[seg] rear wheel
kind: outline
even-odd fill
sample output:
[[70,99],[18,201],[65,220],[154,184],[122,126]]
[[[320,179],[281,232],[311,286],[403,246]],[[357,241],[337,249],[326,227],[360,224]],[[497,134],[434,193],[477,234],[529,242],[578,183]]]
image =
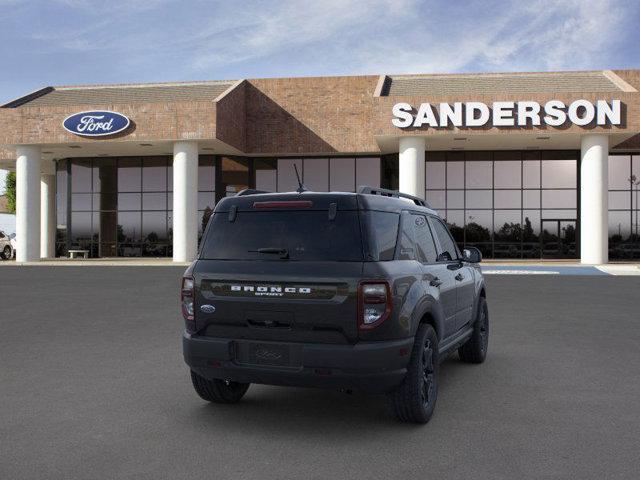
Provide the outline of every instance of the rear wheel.
[[216,403],[223,403],[227,404],[236,403],[243,397],[251,384],[245,383],[241,383],[217,379],[209,380],[191,371],[191,377],[193,386],[196,392],[202,399]]
[[404,422],[427,423],[433,414],[437,397],[438,345],[438,339],[434,329],[431,325],[424,324],[419,327],[414,343],[406,377],[403,382],[398,388],[386,395],[390,409],[397,419]]
[[480,297],[479,302],[477,316],[474,325],[472,335],[466,343],[458,349],[458,353],[461,360],[468,363],[481,363],[485,360],[488,348],[489,326],[489,316],[487,303],[485,297]]
[[8,260],[12,258],[12,251],[10,246],[8,245],[6,245],[2,251],[2,257],[4,260]]

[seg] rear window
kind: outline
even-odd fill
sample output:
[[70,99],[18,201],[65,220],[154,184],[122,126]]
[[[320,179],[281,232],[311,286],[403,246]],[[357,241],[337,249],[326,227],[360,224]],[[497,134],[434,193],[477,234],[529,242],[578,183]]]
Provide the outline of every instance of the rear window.
[[[338,211],[334,220],[329,220],[328,211],[290,211],[238,212],[234,221],[230,223],[228,213],[224,212],[216,213],[212,216],[206,237],[203,242],[200,258],[216,260],[281,260],[286,256],[290,260],[313,261],[363,261],[363,250],[357,211]],[[286,251],[285,255],[277,250]]]

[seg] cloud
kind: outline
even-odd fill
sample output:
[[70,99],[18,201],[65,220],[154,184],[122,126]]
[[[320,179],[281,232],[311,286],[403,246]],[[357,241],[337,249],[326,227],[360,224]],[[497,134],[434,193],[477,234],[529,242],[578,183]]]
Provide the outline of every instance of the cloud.
[[629,13],[620,2],[587,0],[576,1],[539,1],[524,3],[494,4],[494,8],[480,12],[473,12],[461,25],[458,20],[453,27],[448,27],[443,17],[437,35],[424,31],[424,45],[407,45],[400,42],[387,42],[379,41],[356,52],[361,58],[361,69],[368,71],[377,71],[407,73],[428,72],[550,70],[604,68],[610,66],[611,51],[623,31],[632,26],[626,24],[625,15]]
[[[114,0],[107,2],[88,0],[56,0],[15,3],[0,10],[4,28],[0,32],[0,60],[7,70],[0,82],[4,97],[11,98],[43,84],[64,84],[244,78],[271,76],[489,71],[524,71],[638,67],[637,47],[640,39],[634,20],[640,16],[640,2],[629,0],[532,0],[523,2],[500,0],[332,0],[245,0],[241,2],[218,0]],[[2,6],[11,0],[0,0]]]
[[341,43],[341,38],[350,38],[364,27],[369,28],[368,35],[361,38],[365,41],[378,30],[376,26],[384,22],[388,25],[398,19],[404,19],[418,2],[410,0],[328,0],[313,2],[303,2],[290,0],[273,3],[272,8],[252,8],[239,12],[239,18],[234,16],[234,29],[220,29],[215,23],[192,40],[199,42],[193,57],[192,65],[198,69],[262,58],[269,55],[294,51],[311,46],[320,50],[328,48],[332,43]]

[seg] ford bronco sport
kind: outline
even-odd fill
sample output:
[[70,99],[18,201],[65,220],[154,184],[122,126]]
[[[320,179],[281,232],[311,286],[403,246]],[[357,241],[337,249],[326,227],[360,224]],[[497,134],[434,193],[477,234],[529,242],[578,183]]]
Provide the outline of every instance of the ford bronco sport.
[[482,254],[473,247],[460,252],[443,221],[423,200],[390,190],[362,187],[358,193],[316,192],[270,193],[243,191],[218,203],[204,233],[198,258],[187,270],[182,281],[181,302],[186,327],[183,339],[184,359],[190,368],[193,386],[200,397],[211,402],[234,403],[242,398],[251,383],[332,388],[387,394],[390,409],[400,421],[426,423],[432,415],[438,391],[438,364],[456,350],[462,362],[483,363],[487,352],[489,323],[484,282],[478,264]]

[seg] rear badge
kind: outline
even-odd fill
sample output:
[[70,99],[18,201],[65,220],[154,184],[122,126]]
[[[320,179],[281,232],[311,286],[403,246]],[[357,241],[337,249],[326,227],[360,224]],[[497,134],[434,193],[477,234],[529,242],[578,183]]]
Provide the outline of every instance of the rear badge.
[[311,294],[311,289],[307,287],[293,287],[271,286],[238,285],[230,285],[230,292],[237,292],[250,293],[256,296],[262,296],[281,297],[285,294]]
[[205,304],[203,305],[201,305],[200,310],[205,313],[214,313],[216,309],[213,305]]

